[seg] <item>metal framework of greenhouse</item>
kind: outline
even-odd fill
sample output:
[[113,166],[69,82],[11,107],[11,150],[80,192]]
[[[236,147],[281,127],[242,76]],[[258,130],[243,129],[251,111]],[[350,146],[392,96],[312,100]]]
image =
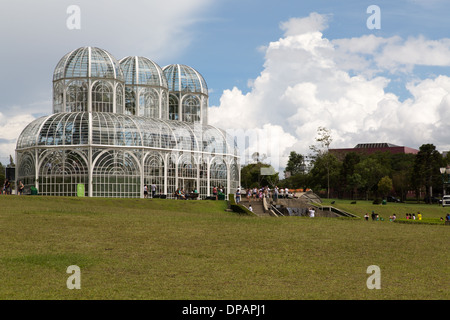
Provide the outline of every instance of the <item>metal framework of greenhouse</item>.
[[[27,189],[34,187],[43,195],[77,196],[77,185],[85,186],[85,196],[96,197],[144,197],[144,185],[156,184],[159,193],[171,198],[178,187],[189,191],[197,189],[201,199],[210,196],[214,186],[222,186],[226,194],[238,187],[240,179],[240,167],[237,147],[235,139],[222,130],[207,124],[207,87],[203,77],[192,68],[180,65],[171,65],[162,69],[155,63],[143,57],[128,57],[118,61],[106,51],[98,48],[82,47],[65,55],[55,68],[53,80],[53,114],[36,119],[24,129],[18,139],[16,148],[17,180],[21,180]],[[178,103],[171,105],[170,101],[176,98]]]

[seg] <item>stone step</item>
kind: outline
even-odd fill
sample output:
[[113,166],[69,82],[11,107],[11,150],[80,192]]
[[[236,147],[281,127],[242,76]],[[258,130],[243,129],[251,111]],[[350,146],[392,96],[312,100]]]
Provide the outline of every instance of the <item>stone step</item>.
[[267,212],[264,212],[263,204],[262,201],[252,201],[250,202],[245,199],[245,200],[240,201],[240,204],[248,208],[250,204],[251,205],[254,213],[259,216],[269,216],[271,215]]

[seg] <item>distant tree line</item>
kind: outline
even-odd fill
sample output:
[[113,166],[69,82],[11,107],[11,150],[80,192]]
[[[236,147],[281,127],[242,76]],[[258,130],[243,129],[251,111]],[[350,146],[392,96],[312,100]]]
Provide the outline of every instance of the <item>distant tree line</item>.
[[254,157],[254,162],[245,166],[241,169],[241,182],[243,187],[247,188],[268,186],[272,188],[275,186],[293,189],[302,189],[309,188],[323,197],[354,199],[380,199],[389,196],[395,196],[404,201],[407,197],[431,203],[433,197],[439,197],[444,194],[450,194],[444,187],[443,177],[439,169],[450,164],[450,152],[444,157],[433,144],[422,144],[417,154],[393,154],[389,152],[379,152],[371,154],[352,152],[346,153],[344,157],[339,157],[328,149],[332,139],[328,130],[324,128],[319,128],[318,145],[309,147],[314,153],[307,155],[303,155],[291,150],[284,174],[284,178],[280,180],[277,172],[269,172],[270,165],[263,163],[264,157]]
[[307,187],[324,196],[329,196],[335,198],[366,199],[382,198],[388,195],[396,196],[405,201],[408,193],[413,191],[416,199],[430,201],[432,196],[442,196],[444,189],[443,179],[439,169],[450,164],[450,158],[449,153],[444,157],[433,144],[423,144],[417,154],[392,154],[388,152],[378,152],[370,155],[353,152],[348,153],[340,160],[336,155],[329,151],[316,154],[309,158],[309,165],[306,164],[307,157],[292,150],[285,171],[285,178],[277,183],[280,186],[297,189]]

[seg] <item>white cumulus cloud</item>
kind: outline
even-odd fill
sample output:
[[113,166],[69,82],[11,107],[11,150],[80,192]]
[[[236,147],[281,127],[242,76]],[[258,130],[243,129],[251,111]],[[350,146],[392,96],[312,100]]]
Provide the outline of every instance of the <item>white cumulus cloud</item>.
[[427,79],[416,79],[403,85],[410,92],[411,98],[402,101],[388,89],[392,74],[413,74],[415,65],[438,66],[450,66],[450,39],[429,40],[421,36],[413,37],[405,40],[399,37],[386,38],[369,35],[347,39],[328,40],[321,32],[327,25],[327,16],[314,13],[305,18],[294,18],[280,25],[285,32],[284,37],[269,44],[265,49],[264,69],[251,83],[250,91],[245,94],[237,87],[223,92],[219,106],[212,106],[210,114],[210,123],[219,127],[259,131],[277,127],[280,140],[277,145],[281,159],[275,163],[281,165],[277,169],[283,169],[288,154],[292,150],[305,154],[309,154],[309,146],[314,144],[319,125],[330,129],[333,137],[332,147],[352,147],[358,143],[373,142],[387,142],[416,148],[425,143],[433,143],[442,150],[450,147],[450,142],[446,134],[450,121],[450,78],[442,75]]

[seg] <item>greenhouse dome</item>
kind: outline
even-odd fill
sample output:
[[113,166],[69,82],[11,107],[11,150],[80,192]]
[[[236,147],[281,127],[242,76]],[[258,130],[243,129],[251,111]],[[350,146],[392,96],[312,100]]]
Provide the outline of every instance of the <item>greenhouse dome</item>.
[[151,117],[155,117],[163,119],[168,119],[168,114],[167,104],[168,98],[168,86],[166,78],[160,66],[154,62],[144,57],[130,56],[120,60],[120,64],[124,74],[125,82],[125,114]]
[[110,54],[105,50],[93,47],[82,47],[65,55],[58,63],[53,74],[53,112],[70,112],[87,111],[114,112],[123,113],[124,101],[124,79],[123,72],[118,61]]
[[207,123],[208,93],[206,82],[201,74],[193,68],[185,65],[177,64],[173,64],[162,68],[167,79],[169,90],[169,107],[168,117],[172,120],[179,120],[189,122],[196,122]]
[[[130,56],[118,61],[105,50],[91,47],[82,47],[65,55],[55,67],[53,81],[53,114],[38,118],[26,126],[18,138],[16,147],[17,181],[23,181],[27,194],[34,187],[43,195],[106,197],[145,197],[144,186],[156,185],[158,196],[173,198],[177,189],[182,189],[188,192],[197,191],[198,200],[211,197],[213,187],[222,186],[226,195],[240,185],[240,166],[236,140],[223,130],[207,124],[208,97],[206,83],[201,75],[192,68],[181,65],[172,65],[163,69],[145,57]],[[174,79],[178,79],[178,86],[173,87]]]
[[116,79],[122,81],[124,81],[123,73],[117,60],[109,53],[105,50],[94,47],[82,47],[66,54],[58,63],[54,71],[53,77],[53,81],[69,78],[87,78],[91,77],[96,78],[101,78]]
[[163,68],[165,74],[169,85],[169,90],[172,92],[181,92],[200,93],[208,95],[208,89],[205,81],[202,75],[193,68],[185,65],[176,64],[172,64]]

